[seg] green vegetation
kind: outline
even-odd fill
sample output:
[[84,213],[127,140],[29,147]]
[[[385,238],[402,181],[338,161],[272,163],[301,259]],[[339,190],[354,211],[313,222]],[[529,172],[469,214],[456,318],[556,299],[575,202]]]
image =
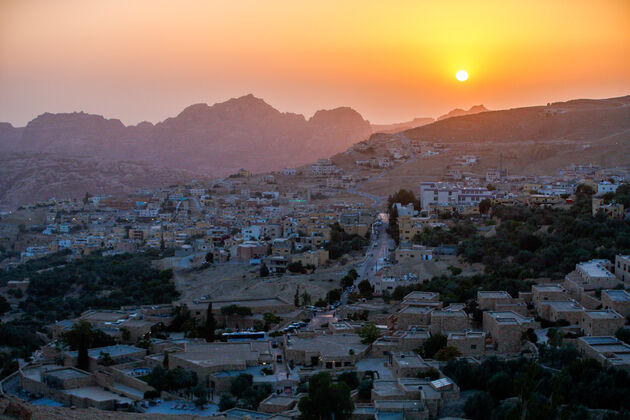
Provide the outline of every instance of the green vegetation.
[[375,341],[380,337],[380,333],[376,326],[373,322],[369,322],[364,325],[359,331],[359,335],[362,339],[362,344],[371,344]]
[[350,389],[346,383],[341,381],[334,383],[329,372],[321,372],[314,375],[309,379],[308,394],[300,399],[298,406],[300,413],[299,420],[345,420],[351,418],[354,405],[350,396]]
[[434,356],[436,360],[445,361],[452,360],[462,355],[460,351],[456,347],[452,346],[446,346],[437,351]]
[[306,273],[306,267],[304,267],[301,261],[295,261],[297,262],[292,262],[287,265],[287,270],[292,273],[297,273],[302,274]]
[[338,375],[337,380],[344,383],[352,390],[356,389],[359,385],[359,378],[356,371],[350,371],[348,372],[344,372]]
[[526,278],[547,277],[558,279],[574,269],[576,263],[594,258],[602,258],[613,260],[616,254],[627,254],[630,250],[630,224],[625,221],[609,219],[603,216],[592,217],[590,210],[590,199],[578,198],[576,204],[569,210],[557,210],[545,208],[532,209],[525,207],[513,207],[495,206],[492,214],[502,222],[496,227],[497,235],[489,237],[474,235],[460,244],[459,253],[467,262],[483,262],[490,277],[502,277],[517,282]]
[[260,269],[259,273],[260,277],[267,277],[269,274],[270,273],[268,268],[265,263],[262,263]]
[[[141,254],[126,254],[103,257],[95,254],[74,260],[68,261],[69,251],[63,251],[43,258],[32,260],[11,270],[0,272],[0,284],[5,285],[8,281],[29,278],[30,282],[25,294],[26,298],[18,305],[22,313],[19,318],[0,324],[0,344],[6,347],[11,358],[18,357],[28,357],[41,343],[36,333],[42,329],[44,325],[63,319],[75,317],[87,309],[117,309],[124,305],[170,303],[179,296],[173,284],[171,270],[160,271],[151,265],[153,259],[161,258],[164,254],[154,251]],[[87,331],[88,342],[91,347],[96,347],[99,342],[106,343],[105,339]],[[3,363],[0,368],[5,369]]]
[[353,285],[355,281],[358,277],[357,271],[353,268],[348,271],[348,272],[341,280],[340,284],[342,288],[343,289],[347,288]]
[[0,295],[0,316],[3,315],[11,309],[11,306],[4,296]]
[[347,234],[338,222],[331,225],[331,238],[325,247],[329,252],[329,258],[333,260],[339,259],[345,254],[351,251],[357,251],[362,249],[370,243],[367,239],[356,234]]
[[72,329],[62,335],[62,340],[69,346],[71,350],[78,350],[77,368],[87,371],[89,370],[88,349],[92,348],[103,347],[115,344],[115,340],[100,330],[94,329],[90,323],[86,321],[81,321],[74,324]]
[[371,299],[373,297],[373,293],[374,289],[369,280],[366,279],[361,281],[358,285],[358,289],[361,296],[362,297]]
[[401,189],[393,195],[389,196],[387,201],[388,207],[389,227],[388,225],[387,232],[398,245],[400,238],[398,220],[398,212],[394,204],[399,202],[403,205],[413,204],[415,210],[420,210],[420,202],[415,196],[413,192],[405,189]]
[[234,407],[239,407],[252,410],[256,410],[261,401],[271,394],[273,390],[270,384],[259,384],[254,387],[252,375],[241,373],[232,380],[230,387],[230,393],[222,394],[219,405],[219,410],[224,411]]
[[425,227],[422,232],[415,235],[413,239],[413,243],[421,244],[427,246],[434,247],[447,244],[457,244],[461,241],[470,237],[477,232],[476,228],[471,223],[459,222],[447,231],[439,227],[432,228],[430,227]]
[[419,353],[425,358],[431,359],[436,357],[437,353],[446,348],[447,344],[447,337],[441,334],[434,334],[429,337],[422,345],[419,349],[415,350]]
[[118,308],[124,305],[170,303],[179,296],[172,282],[172,270],[157,270],[151,266],[152,257],[147,254],[123,254],[111,256],[90,255],[53,269],[29,273],[30,280],[26,300],[20,303],[20,307],[26,314],[43,323],[47,323],[77,315],[89,308]]
[[[425,283],[396,288],[392,294],[393,300],[401,300],[408,293],[415,290],[438,292],[445,303],[470,301],[475,298],[477,290],[505,290],[513,296],[517,296],[519,291],[531,290],[531,279],[543,277],[560,279],[575,268],[577,263],[595,258],[614,260],[615,254],[630,254],[630,223],[601,216],[591,217],[591,193],[587,187],[580,187],[578,191],[575,204],[569,209],[562,209],[496,206],[492,210],[493,217],[500,221],[496,228],[496,236],[480,236],[461,222],[449,231],[425,230],[416,240],[426,244],[436,244],[459,240],[458,254],[468,263],[483,263],[485,267],[484,273],[471,276],[462,276],[460,270],[451,270],[450,275],[437,276]],[[615,199],[619,201],[625,200],[625,184],[618,189]],[[450,234],[456,235],[447,241]]]
[[170,370],[158,365],[147,375],[140,378],[159,391],[166,391],[170,392],[179,391],[189,391],[198,384],[198,379],[195,372],[186,370],[181,368],[177,368]]
[[611,369],[605,369],[593,359],[568,359],[556,370],[546,369],[534,362],[522,358],[517,360],[501,361],[496,358],[490,358],[478,365],[470,363],[464,360],[450,361],[443,370],[446,375],[454,379],[462,391],[473,390],[481,391],[469,398],[464,407],[467,418],[474,419],[504,419],[525,418],[529,419],[584,418],[576,415],[586,412],[584,407],[594,409],[606,409],[620,411],[620,417],[603,417],[607,418],[628,418],[630,405],[627,395],[630,390],[630,377],[626,371]]
[[226,316],[238,315],[243,316],[251,316],[252,312],[250,308],[248,307],[241,306],[234,304],[227,306],[221,308],[221,313]]

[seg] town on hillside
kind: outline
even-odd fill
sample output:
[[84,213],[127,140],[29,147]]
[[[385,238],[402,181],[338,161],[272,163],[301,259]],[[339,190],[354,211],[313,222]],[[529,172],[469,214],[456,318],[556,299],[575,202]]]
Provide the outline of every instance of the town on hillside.
[[[330,411],[342,418],[433,419],[451,417],[482,418],[489,410],[520,410],[523,404],[539,412],[625,413],[630,381],[630,362],[630,170],[601,167],[597,164],[571,165],[547,176],[510,175],[500,155],[495,166],[480,167],[479,155],[454,155],[442,174],[406,189],[391,185],[386,196],[360,189],[412,160],[431,160],[450,151],[445,145],[392,136],[388,141],[362,142],[347,152],[373,156],[354,160],[321,159],[312,164],[258,175],[243,169],[227,178],[140,190],[132,194],[94,195],[86,192],[82,199],[51,199],[4,212],[0,220],[0,322],[2,391],[14,409],[32,413],[72,406],[88,417],[107,411],[265,419],[325,418]],[[554,396],[553,406],[535,389]],[[591,386],[595,377],[599,378],[597,392]]]

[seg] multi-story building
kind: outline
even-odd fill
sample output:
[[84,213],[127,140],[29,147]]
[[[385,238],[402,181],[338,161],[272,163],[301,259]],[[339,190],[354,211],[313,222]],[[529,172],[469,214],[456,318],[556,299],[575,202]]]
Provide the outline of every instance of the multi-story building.
[[614,271],[617,278],[621,281],[625,283],[630,282],[630,255],[617,255],[615,258],[615,262]]
[[530,328],[535,329],[538,325],[533,318],[525,317],[514,312],[507,312],[485,311],[483,315],[483,330],[491,336],[496,350],[502,353],[518,353],[521,348],[522,333]]
[[625,290],[603,290],[601,295],[602,309],[609,309],[613,310],[618,313],[624,317],[630,316],[630,294]]

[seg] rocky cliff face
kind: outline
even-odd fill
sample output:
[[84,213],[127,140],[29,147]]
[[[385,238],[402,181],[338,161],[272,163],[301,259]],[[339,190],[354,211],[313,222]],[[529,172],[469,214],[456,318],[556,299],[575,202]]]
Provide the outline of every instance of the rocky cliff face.
[[22,128],[16,128],[7,123],[0,123],[0,176],[0,206],[13,206],[54,196],[74,196],[76,192],[121,192],[194,178],[229,175],[242,167],[254,172],[278,170],[288,166],[299,166],[342,151],[371,135],[370,123],[349,107],[318,111],[310,120],[299,114],[280,112],[259,98],[248,95],[210,106],[206,104],[191,105],[176,116],[154,125],[147,122],[127,127],[118,120],[84,113],[42,114]]
[[448,113],[439,117],[437,121],[449,118],[467,115],[471,115],[483,112],[487,112],[489,110],[485,106],[481,104],[482,105],[476,105],[472,106],[469,110],[466,110],[458,108],[452,110]]
[[133,160],[213,175],[226,175],[241,167],[254,171],[278,170],[285,166],[300,165],[309,162],[314,155],[323,157],[343,150],[351,145],[368,137],[371,132],[369,123],[355,111],[349,108],[319,111],[309,120],[298,114],[280,112],[259,98],[249,95],[210,106],[206,104],[190,105],[178,115],[155,125],[146,122],[133,126],[124,126],[119,120],[83,113],[43,114],[32,120],[24,129],[17,129],[8,124],[0,125],[0,149],[27,152],[48,153],[113,160]]

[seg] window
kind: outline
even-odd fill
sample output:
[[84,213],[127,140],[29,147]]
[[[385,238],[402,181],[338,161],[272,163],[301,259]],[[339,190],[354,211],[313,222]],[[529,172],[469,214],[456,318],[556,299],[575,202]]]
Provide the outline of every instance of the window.
[[476,344],[471,344],[471,349],[476,349],[477,348]]

